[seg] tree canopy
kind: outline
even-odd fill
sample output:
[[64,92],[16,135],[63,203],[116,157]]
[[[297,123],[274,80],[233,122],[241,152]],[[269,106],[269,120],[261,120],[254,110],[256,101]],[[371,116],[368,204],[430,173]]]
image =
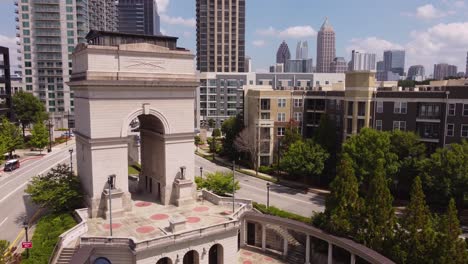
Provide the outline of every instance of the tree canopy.
[[34,125],[32,130],[31,132],[32,136],[29,142],[32,146],[41,150],[41,152],[44,147],[46,147],[49,141],[48,135],[48,131],[46,127],[42,122],[39,122]]
[[291,175],[300,176],[307,176],[320,175],[324,168],[324,162],[328,159],[329,155],[322,147],[311,140],[304,141],[297,141],[291,145],[287,151],[283,156],[281,160],[281,168],[286,171]]
[[229,157],[232,160],[236,160],[239,154],[237,150],[234,145],[234,142],[236,138],[242,130],[244,128],[243,121],[241,117],[241,115],[239,115],[235,117],[231,117],[223,122],[221,129],[222,133],[225,135],[224,140],[223,146],[223,150],[222,150],[224,155]]
[[14,124],[10,122],[7,118],[3,117],[1,125],[0,123],[0,139],[1,139],[3,143],[2,144],[5,152],[9,152],[11,157],[12,152],[16,150],[18,148],[22,146],[23,142],[23,138],[22,138],[20,129]]
[[233,187],[236,191],[240,189],[239,181],[235,180],[233,183],[233,177],[234,177],[232,172],[217,172],[213,173],[207,173],[203,179],[200,177],[196,177],[195,181],[199,190],[204,188],[218,195],[224,196],[225,194],[233,192]]
[[14,113],[16,117],[23,126],[23,137],[24,135],[24,127],[25,127],[34,122],[38,122],[43,121],[47,119],[47,115],[45,107],[43,103],[36,97],[33,94],[24,92],[18,92],[13,95],[12,100],[13,105]]

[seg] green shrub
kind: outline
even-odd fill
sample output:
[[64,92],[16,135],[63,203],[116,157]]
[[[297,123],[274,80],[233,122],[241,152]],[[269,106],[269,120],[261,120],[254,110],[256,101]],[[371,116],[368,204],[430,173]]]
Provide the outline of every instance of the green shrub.
[[29,253],[29,259],[26,259],[26,252],[23,252],[23,258],[22,263],[29,264],[39,264],[48,263],[50,257],[57,242],[60,235],[71,228],[76,225],[76,223],[72,216],[68,213],[62,213],[60,214],[54,214],[48,215],[39,220],[35,230],[32,238],[33,246]]
[[266,174],[272,174],[274,172],[274,168],[270,166],[260,166],[258,170],[259,170],[259,172]]
[[280,217],[297,221],[309,224],[311,224],[311,218],[306,217],[292,213],[279,209],[273,206],[270,206],[267,210],[266,205],[260,204],[254,202],[253,204],[254,208],[265,214],[269,214],[271,215]]
[[196,177],[195,180],[198,189],[206,188],[208,190],[218,195],[224,196],[227,193],[232,193],[233,187],[235,190],[239,190],[240,186],[238,181],[235,181],[233,186],[233,172],[216,172],[214,173],[206,173],[206,177],[200,178],[202,177]]

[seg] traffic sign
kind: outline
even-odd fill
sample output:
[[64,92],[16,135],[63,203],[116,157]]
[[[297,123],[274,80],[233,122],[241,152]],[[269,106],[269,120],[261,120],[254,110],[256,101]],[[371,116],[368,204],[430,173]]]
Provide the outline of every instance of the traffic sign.
[[33,247],[33,243],[31,242],[22,242],[22,248],[25,249],[25,248],[28,249]]

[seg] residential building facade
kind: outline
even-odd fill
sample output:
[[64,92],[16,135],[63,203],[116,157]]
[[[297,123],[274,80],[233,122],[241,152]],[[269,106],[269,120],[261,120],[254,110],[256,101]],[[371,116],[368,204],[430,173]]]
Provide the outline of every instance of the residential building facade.
[[245,72],[245,15],[246,9],[245,0],[196,0],[196,7],[197,39],[197,69],[202,72]]
[[336,51],[335,40],[336,36],[333,28],[329,22],[327,17],[322,25],[317,37],[317,61],[316,72],[321,73],[331,73],[331,64],[336,57]]
[[4,116],[11,119],[12,100],[11,95],[12,97],[12,89],[10,75],[10,65],[9,48],[0,46],[0,119]]
[[160,35],[160,18],[158,13],[157,0],[119,0],[117,5],[118,15],[118,31],[127,33],[149,35]]
[[284,66],[284,71],[287,72],[289,71],[288,64],[288,63],[291,58],[290,50],[289,49],[288,45],[284,40],[280,45],[277,51],[276,58],[276,63],[279,64],[283,64]]
[[[88,0],[88,6],[89,28],[93,30],[110,31],[118,31],[118,13],[116,4],[116,0]],[[81,4],[86,4],[86,1]]]
[[17,1],[17,34],[19,38],[20,65],[23,70],[23,77],[27,92],[34,93],[45,105],[56,127],[63,128],[74,127],[74,108],[73,93],[66,84],[69,80],[72,66],[71,55],[77,44],[85,42],[85,36],[89,30],[89,17],[88,1],[82,0],[67,1],[53,0],[45,1]]
[[423,65],[414,65],[409,67],[407,79],[410,80],[419,81],[423,81],[425,78],[425,69]]
[[376,54],[362,52],[364,51],[353,50],[352,53],[350,64],[349,71],[375,71],[376,69]]
[[453,65],[450,65],[446,63],[442,63],[438,64],[435,64],[434,67],[434,79],[439,80],[443,80],[444,78],[451,77],[456,77],[458,72],[457,66]]

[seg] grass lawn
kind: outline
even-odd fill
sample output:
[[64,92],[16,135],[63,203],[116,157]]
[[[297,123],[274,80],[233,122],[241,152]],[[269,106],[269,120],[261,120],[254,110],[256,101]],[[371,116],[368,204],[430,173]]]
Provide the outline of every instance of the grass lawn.
[[58,240],[58,238],[61,234],[75,226],[76,222],[73,218],[70,213],[61,213],[57,214],[51,214],[43,217],[39,221],[32,237],[33,247],[29,252],[30,255],[28,259],[26,259],[26,250],[22,255],[22,263],[31,264],[39,264],[48,263],[49,259]]

